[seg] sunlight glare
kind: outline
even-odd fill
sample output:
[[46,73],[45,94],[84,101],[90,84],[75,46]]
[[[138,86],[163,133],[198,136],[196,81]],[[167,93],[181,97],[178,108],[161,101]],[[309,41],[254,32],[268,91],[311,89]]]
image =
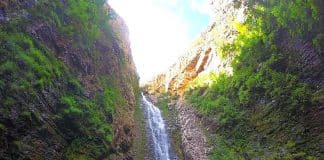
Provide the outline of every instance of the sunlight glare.
[[128,26],[130,34],[130,39],[133,57],[140,77],[140,83],[142,84],[152,79],[156,75],[164,71],[178,59],[181,54],[183,54],[191,39],[188,26],[190,25],[182,15],[177,11],[175,11],[175,5],[179,5],[176,0],[141,0],[137,1],[131,0],[110,0],[108,2],[125,21]]

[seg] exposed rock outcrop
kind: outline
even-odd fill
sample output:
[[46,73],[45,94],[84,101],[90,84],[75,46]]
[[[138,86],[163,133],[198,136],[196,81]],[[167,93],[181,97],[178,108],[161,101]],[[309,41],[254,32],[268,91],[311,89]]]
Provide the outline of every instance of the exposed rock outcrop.
[[232,57],[224,58],[219,53],[222,45],[233,41],[237,34],[236,28],[233,24],[234,20],[237,22],[244,22],[245,16],[246,4],[239,2],[239,4],[234,0],[220,0],[222,1],[211,0],[210,3],[215,16],[211,24],[191,46],[189,50],[174,64],[164,73],[157,76],[145,85],[146,90],[151,94],[158,94],[164,92],[168,92],[174,95],[182,95],[184,92],[189,82],[201,75],[212,72],[216,73],[225,72],[231,74],[232,70],[230,63]]
[[298,71],[302,80],[305,82],[314,86],[318,89],[324,88],[324,68],[322,67],[324,64],[324,59],[323,54],[317,51],[311,43],[302,39],[287,39],[285,38],[289,36],[283,36],[286,34],[283,34],[281,38],[282,40],[280,45],[284,52],[287,53],[293,53],[295,54],[291,54],[291,60],[287,62],[287,68]]
[[208,145],[208,141],[205,135],[204,134],[204,129],[202,120],[197,117],[197,112],[194,108],[182,101],[177,101],[179,102],[175,105],[179,113],[178,115],[181,127],[182,138],[183,150],[185,157],[186,160],[206,160],[208,159],[208,155],[211,149]]

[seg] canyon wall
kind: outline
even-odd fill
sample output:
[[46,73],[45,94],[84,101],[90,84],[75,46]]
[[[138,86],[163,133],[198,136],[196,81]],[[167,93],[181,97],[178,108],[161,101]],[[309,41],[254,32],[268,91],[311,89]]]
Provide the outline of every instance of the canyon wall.
[[138,87],[138,78],[132,56],[128,36],[128,29],[123,21],[105,1],[101,0],[87,1],[83,0],[79,1],[43,0],[7,1],[0,1],[0,42],[1,46],[0,71],[0,132],[0,159],[129,159],[134,156],[131,150],[134,135],[133,131],[134,125],[133,113],[138,103],[139,92]]
[[[184,156],[188,159],[303,159],[323,159],[324,144],[323,137],[324,129],[322,125],[324,121],[323,100],[324,77],[323,50],[323,2],[318,0],[311,0],[306,3],[298,1],[261,1],[233,0],[210,0],[210,6],[214,12],[214,18],[209,26],[178,61],[165,72],[157,76],[143,87],[145,91],[158,97],[170,96],[173,101],[179,101],[174,105],[169,106],[177,109],[181,131]],[[296,11],[302,14],[292,14]]]

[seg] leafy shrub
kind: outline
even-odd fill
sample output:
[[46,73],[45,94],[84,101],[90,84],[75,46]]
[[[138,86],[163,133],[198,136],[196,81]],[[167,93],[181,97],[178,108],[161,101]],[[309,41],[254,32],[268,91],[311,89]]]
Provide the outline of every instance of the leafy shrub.
[[80,110],[76,101],[73,97],[67,96],[63,96],[61,99],[61,103],[63,104],[65,109],[64,108],[64,113],[67,114],[79,114],[83,112]]
[[64,154],[64,158],[67,159],[76,160],[80,160],[97,159],[97,157],[101,156],[102,153],[106,152],[105,148],[101,142],[97,139],[85,138],[80,138],[73,140],[73,141],[69,147],[66,150]]

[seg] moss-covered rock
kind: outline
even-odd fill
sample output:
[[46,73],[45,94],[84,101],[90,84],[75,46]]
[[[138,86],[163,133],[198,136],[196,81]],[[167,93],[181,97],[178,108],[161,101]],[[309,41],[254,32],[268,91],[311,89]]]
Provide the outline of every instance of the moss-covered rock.
[[[43,0],[35,1],[29,0],[25,1],[1,2],[1,12],[4,17],[0,22],[0,76],[0,105],[0,145],[4,147],[0,148],[0,159],[99,159],[113,157],[120,159],[131,157],[130,149],[122,146],[132,146],[133,136],[132,132],[133,120],[133,113],[137,102],[138,84],[136,69],[132,60],[127,34],[127,29],[124,23],[103,0],[92,0],[88,1],[82,0],[55,1]],[[129,117],[126,120],[120,117]]]

